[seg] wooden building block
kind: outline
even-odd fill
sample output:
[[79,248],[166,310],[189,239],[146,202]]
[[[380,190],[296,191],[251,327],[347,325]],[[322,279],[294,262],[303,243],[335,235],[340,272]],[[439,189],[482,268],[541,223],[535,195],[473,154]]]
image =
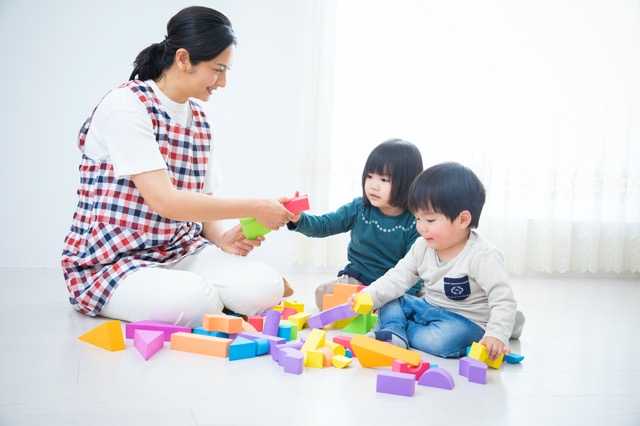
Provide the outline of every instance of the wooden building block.
[[361,366],[366,368],[371,367],[391,366],[394,359],[398,359],[403,361],[410,365],[415,366],[419,365],[421,358],[421,354],[405,349],[398,347],[394,345],[361,335],[355,334],[350,343],[353,350],[360,362]]
[[122,331],[121,322],[117,320],[110,320],[101,324],[89,331],[78,337],[79,340],[83,341],[102,348],[113,352],[123,350],[126,348]]
[[207,331],[216,331],[231,334],[235,334],[243,331],[242,322],[243,321],[241,317],[221,314],[205,314],[203,317],[203,323],[202,328]]
[[170,349],[175,350],[199,354],[225,358],[229,356],[229,350],[232,340],[230,339],[216,337],[182,332],[172,333],[171,338]]

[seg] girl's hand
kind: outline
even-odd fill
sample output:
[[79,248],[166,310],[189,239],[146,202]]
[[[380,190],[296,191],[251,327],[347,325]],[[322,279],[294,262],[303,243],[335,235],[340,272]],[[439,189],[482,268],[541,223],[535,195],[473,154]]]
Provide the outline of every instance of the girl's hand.
[[277,230],[288,222],[294,218],[294,214],[289,211],[281,204],[282,200],[285,202],[289,199],[285,197],[279,200],[265,199],[260,202],[256,207],[253,217],[264,226],[272,230]]
[[260,246],[265,239],[263,236],[258,236],[256,240],[249,240],[245,238],[240,225],[234,227],[223,233],[217,242],[218,247],[224,252],[242,256],[246,256],[255,248]]
[[348,298],[347,302],[349,303],[351,310],[355,312],[354,310],[354,306],[356,298],[356,293],[354,293]]
[[486,347],[486,351],[488,355],[490,360],[494,360],[498,358],[502,354],[509,355],[511,352],[510,348],[506,346],[501,342],[499,340],[492,337],[486,337],[482,339],[478,342]]

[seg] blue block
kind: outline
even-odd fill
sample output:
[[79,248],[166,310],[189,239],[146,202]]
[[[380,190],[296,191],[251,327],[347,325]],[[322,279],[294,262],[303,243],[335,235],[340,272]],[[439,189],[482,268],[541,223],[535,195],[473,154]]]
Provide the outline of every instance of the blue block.
[[229,359],[230,361],[249,358],[256,357],[257,350],[257,346],[254,340],[250,340],[242,337],[238,337],[229,345]]
[[521,362],[524,358],[524,356],[518,354],[512,353],[508,355],[504,355],[504,356],[503,360],[509,364],[513,364]]
[[197,327],[193,329],[193,333],[196,334],[206,335],[216,337],[227,338],[230,336],[226,333],[217,331],[207,331],[205,330],[201,327]]

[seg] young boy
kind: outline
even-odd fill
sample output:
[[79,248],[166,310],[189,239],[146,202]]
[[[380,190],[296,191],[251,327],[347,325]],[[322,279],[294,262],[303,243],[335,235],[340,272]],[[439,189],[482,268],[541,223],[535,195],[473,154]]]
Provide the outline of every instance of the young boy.
[[[509,354],[508,341],[510,337],[518,338],[525,320],[519,311],[516,327],[516,303],[508,278],[501,253],[473,229],[477,227],[485,200],[485,188],[476,175],[469,169],[457,163],[443,163],[429,168],[421,173],[412,184],[409,193],[409,208],[416,218],[416,227],[421,236],[397,265],[363,291],[371,295],[375,308],[379,308],[379,330],[368,335],[379,340],[386,340],[405,348],[410,346],[427,353],[447,358],[464,356],[468,346],[474,341],[486,345],[490,359],[495,359],[501,354]],[[418,297],[404,294],[420,277],[424,280],[424,288]]]

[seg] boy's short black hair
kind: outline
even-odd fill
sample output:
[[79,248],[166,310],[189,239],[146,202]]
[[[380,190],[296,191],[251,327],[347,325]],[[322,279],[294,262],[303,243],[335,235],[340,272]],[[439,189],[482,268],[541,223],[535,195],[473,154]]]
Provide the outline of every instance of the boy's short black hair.
[[390,139],[383,142],[373,149],[368,158],[364,167],[362,177],[362,189],[363,193],[362,198],[365,205],[371,205],[365,193],[365,182],[368,174],[372,173],[388,176],[391,180],[391,190],[389,204],[404,210],[408,210],[408,194],[409,188],[414,179],[423,169],[422,155],[416,145],[408,141],[401,139]]
[[486,197],[485,187],[475,173],[467,167],[455,162],[446,162],[431,167],[422,172],[412,183],[409,193],[409,210],[415,214],[420,211],[430,210],[442,214],[451,221],[455,220],[463,210],[468,210],[471,214],[470,228],[477,228]]

